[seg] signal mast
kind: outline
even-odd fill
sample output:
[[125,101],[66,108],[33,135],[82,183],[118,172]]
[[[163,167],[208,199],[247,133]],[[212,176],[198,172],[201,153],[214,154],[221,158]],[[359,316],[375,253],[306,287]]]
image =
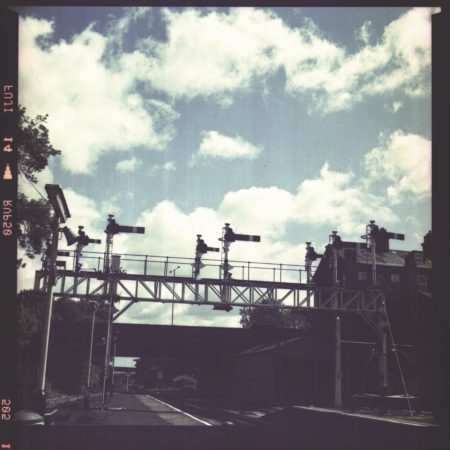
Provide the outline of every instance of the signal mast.
[[199,276],[201,268],[205,267],[204,266],[201,261],[202,256],[209,251],[210,252],[219,252],[221,249],[213,247],[208,247],[204,240],[200,238],[203,236],[201,234],[197,234],[197,240],[195,258],[193,274],[193,277],[196,278]]
[[112,319],[114,297],[116,293],[117,285],[117,280],[114,274],[120,270],[120,262],[118,258],[111,266],[110,261],[113,244],[113,236],[121,232],[126,233],[130,233],[145,234],[145,228],[138,226],[129,226],[119,225],[114,218],[113,214],[108,215],[107,224],[105,231],[106,235],[106,243],[103,274],[105,278],[105,288],[104,293],[109,303],[109,307],[106,342],[104,371],[103,375],[102,410],[105,408],[107,381],[112,382],[112,371],[110,366],[111,354]]
[[229,265],[228,256],[229,251],[231,242],[240,241],[260,242],[260,235],[251,235],[234,233],[233,229],[231,228],[229,223],[225,223],[225,225],[222,230],[222,238],[218,238],[223,244],[224,259],[224,263],[222,267],[223,271],[223,280],[231,280],[232,274],[228,271],[233,268]]
[[74,271],[79,272],[81,268],[80,259],[82,255],[81,251],[86,245],[93,243],[97,244],[101,244],[101,239],[92,239],[86,234],[84,230],[84,226],[78,226],[78,236],[76,236],[66,225],[62,230],[66,238],[67,242],[69,246],[76,243]]
[[[232,276],[231,272],[232,266],[229,264],[228,255],[231,243],[237,241],[260,242],[260,235],[250,235],[234,233],[234,232],[229,223],[225,223],[225,225],[222,229],[222,238],[218,238],[223,244],[224,262],[221,266],[223,273],[223,281],[230,281]],[[213,309],[218,310],[224,310],[228,312],[233,308],[230,305],[230,285],[223,285],[221,293],[221,300],[222,304],[214,305]]]

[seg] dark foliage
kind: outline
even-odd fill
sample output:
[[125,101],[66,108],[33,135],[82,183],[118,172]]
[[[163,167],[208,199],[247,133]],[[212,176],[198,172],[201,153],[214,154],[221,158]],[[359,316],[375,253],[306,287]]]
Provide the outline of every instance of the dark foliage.
[[48,116],[37,115],[34,119],[27,116],[25,107],[19,106],[19,117],[17,143],[18,157],[18,167],[21,173],[29,180],[33,182],[37,182],[36,173],[40,172],[47,167],[49,157],[58,155],[62,152],[53,148],[49,140],[49,132],[46,123]]

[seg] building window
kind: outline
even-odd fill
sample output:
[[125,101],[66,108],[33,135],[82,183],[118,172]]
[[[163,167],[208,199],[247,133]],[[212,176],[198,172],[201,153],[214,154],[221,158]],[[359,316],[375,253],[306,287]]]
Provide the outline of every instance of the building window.
[[427,276],[425,275],[420,274],[418,275],[417,276],[417,284],[422,286],[426,286],[427,284]]
[[367,272],[363,271],[358,271],[358,281],[367,281]]
[[390,275],[390,279],[391,283],[398,284],[400,281],[400,275],[395,273],[394,273]]

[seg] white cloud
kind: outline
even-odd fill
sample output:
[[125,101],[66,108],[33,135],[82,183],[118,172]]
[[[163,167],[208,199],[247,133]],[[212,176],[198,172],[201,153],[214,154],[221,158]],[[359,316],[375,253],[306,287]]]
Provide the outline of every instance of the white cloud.
[[326,113],[347,109],[368,96],[381,95],[399,90],[410,96],[421,96],[429,94],[429,81],[431,54],[431,8],[413,8],[391,23],[387,25],[380,39],[376,40],[370,33],[370,24],[366,21],[356,34],[361,46],[356,52],[350,53],[344,48],[327,39],[311,20],[306,19],[301,26],[291,28],[269,9],[233,8],[226,12],[212,11],[205,13],[190,8],[179,12],[167,9],[163,11],[167,30],[167,43],[148,38],[135,52],[121,56],[120,64],[125,68],[135,70],[139,78],[175,98],[192,98],[202,96],[214,99],[225,106],[230,104],[234,93],[251,89],[257,83],[263,83],[263,88],[268,77],[282,69],[286,75],[286,90],[293,95],[308,94],[310,112]]
[[17,287],[18,291],[29,289],[33,289],[34,285],[35,277],[35,272],[42,269],[42,262],[40,256],[32,258],[27,257],[24,249],[18,247],[17,258],[23,260],[20,262],[26,266],[17,270]]
[[203,132],[203,138],[198,151],[193,156],[193,161],[203,158],[211,157],[224,159],[228,160],[241,158],[253,160],[253,159],[257,158],[261,151],[261,148],[254,146],[254,145],[238,136],[233,138],[219,133],[216,131]]
[[45,184],[52,184],[54,180],[53,174],[50,168],[48,166],[36,175],[38,181],[34,184],[29,181],[25,176],[19,173],[18,184],[18,190],[29,198],[38,200],[39,199],[46,198],[47,196],[45,189]]
[[142,165],[142,161],[138,160],[136,157],[132,157],[132,158],[124,160],[119,161],[116,165],[116,170],[117,170],[121,172],[131,172],[135,171],[138,167]]
[[[50,42],[54,32],[53,22],[28,17],[20,19],[19,59],[20,69],[20,103],[26,106],[30,115],[49,114],[48,125],[51,143],[62,151],[62,164],[65,169],[74,173],[91,173],[101,155],[113,151],[131,150],[140,147],[150,150],[163,150],[173,133],[172,121],[176,115],[169,105],[144,98],[136,94],[134,72],[107,65],[103,58],[111,40],[89,27],[69,41]],[[39,39],[47,39],[46,45],[37,44]]]
[[102,215],[106,218],[109,214],[118,215],[120,214],[122,210],[121,209],[118,203],[118,196],[116,195],[111,196],[109,199],[102,202],[100,210]]
[[[261,235],[261,243],[239,242],[232,245],[229,256],[231,260],[243,261],[234,265],[235,276],[240,277],[246,266],[247,261],[256,261],[273,264],[262,265],[265,269],[252,270],[252,277],[271,280],[274,274],[273,267],[278,268],[280,263],[285,264],[303,265],[305,250],[303,239],[312,240],[318,226],[324,225],[338,230],[342,236],[358,240],[368,220],[374,218],[381,223],[389,225],[398,219],[381,200],[365,191],[357,185],[352,174],[332,171],[326,163],[316,178],[302,182],[295,193],[275,187],[261,188],[255,187],[227,193],[216,209],[199,207],[190,212],[184,212],[171,201],[163,201],[140,215],[135,224],[146,228],[145,234],[120,234],[114,237],[114,252],[138,255],[162,255],[158,258],[152,257],[148,260],[147,273],[162,274],[166,258],[169,257],[169,271],[180,265],[176,275],[192,276],[192,259],[195,255],[196,235],[200,233],[209,247],[220,247],[219,239],[224,222],[229,222],[236,233]],[[66,188],[65,196],[72,215],[67,224],[75,233],[78,225],[83,225],[87,234],[92,238],[102,239],[103,245],[89,247],[90,251],[102,251],[104,247],[104,227],[106,222],[106,205],[98,206],[95,201]],[[123,320],[168,323],[169,313],[165,305],[137,305],[123,315]],[[238,316],[208,315],[199,315],[204,324],[224,325],[224,323],[237,325]],[[288,226],[301,226],[305,229],[300,241],[292,244],[285,233]],[[122,260],[123,269],[129,272],[138,271],[143,272],[144,262],[133,262]],[[199,323],[188,311],[193,311],[186,306],[178,310],[185,316],[184,323]],[[202,269],[202,276],[219,277],[217,262],[215,266]],[[220,259],[220,253],[209,252],[203,259]],[[288,276],[298,281],[299,273],[294,271]],[[116,217],[118,223],[122,223],[121,217]],[[89,260],[82,260],[87,267]],[[134,260],[140,259],[133,255]]]
[[64,189],[64,192],[66,200],[71,216],[67,221],[67,226],[75,231],[77,230],[79,225],[84,226],[87,234],[92,238],[99,238],[103,236],[103,228],[106,223],[106,216],[104,216],[93,199],[80,194],[71,189]]
[[[77,234],[79,225],[86,227],[84,230],[91,239],[101,239],[104,246],[104,226],[107,217],[102,215],[94,200],[79,194],[71,189],[67,189],[62,186],[64,194],[71,216],[64,225],[69,227],[74,234]],[[41,270],[42,264],[39,256],[30,259],[24,253],[23,249],[18,248],[18,257],[23,259],[27,266],[18,270],[18,290],[28,289],[32,289],[34,285],[35,270]],[[92,244],[86,249],[90,251],[97,251],[102,252],[103,246],[96,244]],[[64,238],[59,242],[58,249],[65,249],[74,250],[74,247],[68,247]],[[71,268],[72,261],[68,258],[66,267]],[[90,264],[86,259],[83,264]]]
[[356,31],[355,34],[356,39],[361,41],[364,45],[368,45],[370,43],[371,33],[372,24],[371,21],[365,21],[359,30]]
[[403,103],[400,101],[394,101],[394,102],[385,106],[385,108],[389,111],[393,113],[397,113],[403,106]]
[[267,50],[271,42],[265,27],[272,24],[272,20],[277,20],[282,28],[281,21],[269,12],[248,8],[234,8],[226,15],[212,10],[207,15],[193,9],[184,9],[181,13],[166,8],[163,13],[167,29],[168,42],[164,43],[150,39],[141,45],[141,50],[125,56],[121,59],[124,66],[137,68],[142,78],[151,82],[153,86],[175,97],[193,98],[200,95],[220,99],[224,93],[247,89],[258,73],[266,73],[274,68]]
[[330,225],[346,235],[356,237],[369,218],[376,217],[379,222],[392,223],[398,220],[394,213],[384,204],[384,199],[373,195],[353,181],[353,173],[344,173],[331,171],[327,163],[322,167],[319,178],[304,181],[299,187],[295,200],[295,212],[297,220],[301,223],[313,225]]
[[150,167],[150,170],[153,174],[154,172],[163,171],[168,172],[176,170],[176,166],[174,162],[173,161],[169,161],[163,164],[156,164]]
[[382,179],[386,180],[391,183],[386,190],[389,198],[394,204],[399,202],[403,199],[405,195],[414,195],[416,199],[421,199],[429,197],[431,193],[431,142],[423,137],[415,134],[407,134],[397,130],[387,137],[382,137],[379,147],[373,149],[365,156],[365,167],[369,175],[369,180],[373,182]]

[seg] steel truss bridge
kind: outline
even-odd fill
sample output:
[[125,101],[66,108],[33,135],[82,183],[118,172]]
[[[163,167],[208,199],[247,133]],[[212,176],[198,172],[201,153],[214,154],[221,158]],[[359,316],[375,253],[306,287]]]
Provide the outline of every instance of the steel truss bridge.
[[[230,261],[236,278],[225,280],[220,278],[220,260],[203,260],[202,274],[219,274],[218,278],[195,278],[189,274],[195,260],[187,258],[176,258],[136,255],[119,255],[121,259],[120,269],[106,274],[99,269],[102,265],[102,254],[91,255],[94,252],[83,252],[83,257],[96,263],[85,269],[77,271],[64,268],[57,272],[57,278],[53,293],[54,297],[64,297],[103,301],[112,297],[115,302],[124,301],[129,303],[114,314],[114,321],[136,302],[176,303],[194,305],[211,305],[219,309],[223,307],[274,307],[301,311],[307,309],[352,311],[368,316],[372,313],[383,311],[385,298],[384,291],[377,289],[353,290],[337,287],[319,287],[307,282],[307,274],[304,266]],[[35,290],[45,289],[47,270],[36,271]],[[178,269],[182,276],[175,275]],[[71,255],[65,263],[70,262]]]

